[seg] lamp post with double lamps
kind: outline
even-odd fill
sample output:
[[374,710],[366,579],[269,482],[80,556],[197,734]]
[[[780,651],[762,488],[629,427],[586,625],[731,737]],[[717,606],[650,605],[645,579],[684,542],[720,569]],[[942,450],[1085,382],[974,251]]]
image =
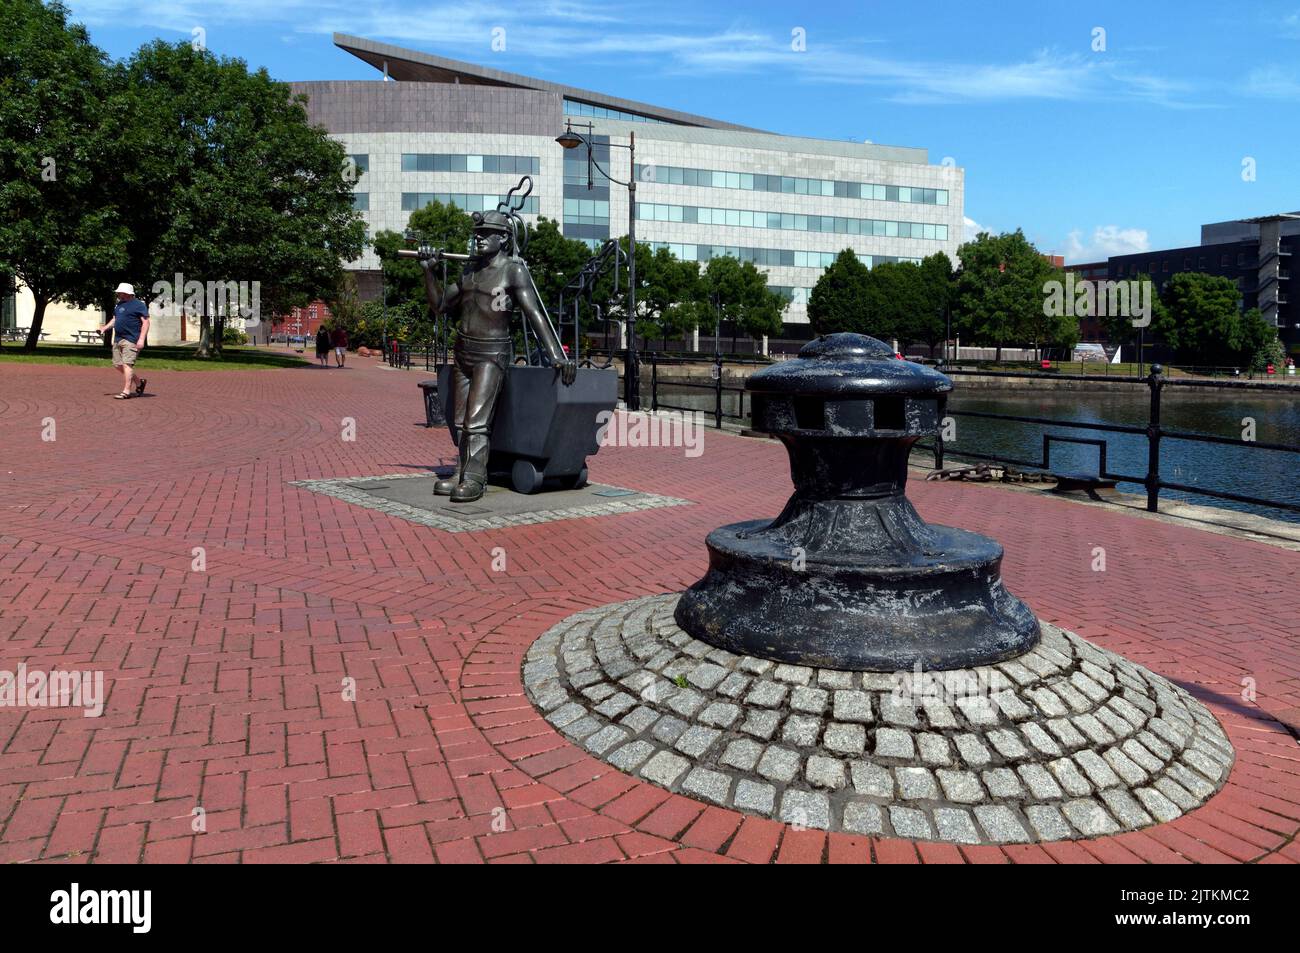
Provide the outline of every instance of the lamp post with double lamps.
[[593,187],[590,170],[593,165],[609,182],[628,188],[629,218],[628,303],[627,312],[627,347],[625,355],[624,398],[625,407],[633,412],[639,410],[639,361],[636,336],[636,290],[635,175],[635,132],[629,132],[629,144],[609,143],[609,145],[629,149],[629,177],[626,182],[615,178],[595,160],[591,139],[592,124],[586,124],[587,134],[573,130],[572,121],[566,121],[566,130],[554,140],[565,149],[574,149],[584,145],[587,149],[588,171],[588,189]]

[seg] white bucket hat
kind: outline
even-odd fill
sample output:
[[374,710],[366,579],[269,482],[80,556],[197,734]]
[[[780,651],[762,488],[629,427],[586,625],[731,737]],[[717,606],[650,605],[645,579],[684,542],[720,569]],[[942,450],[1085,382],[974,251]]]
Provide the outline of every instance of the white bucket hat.
[[135,292],[132,284],[126,283],[122,283],[116,288],[115,293],[123,293],[134,296]]

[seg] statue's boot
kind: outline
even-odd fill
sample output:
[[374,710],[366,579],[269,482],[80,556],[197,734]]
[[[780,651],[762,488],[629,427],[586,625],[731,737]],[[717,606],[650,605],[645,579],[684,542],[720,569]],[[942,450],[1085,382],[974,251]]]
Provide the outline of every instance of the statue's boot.
[[461,481],[461,475],[464,471],[468,450],[468,441],[462,437],[459,449],[459,460],[455,471],[447,477],[436,481],[433,491],[436,496],[450,496]]
[[484,495],[487,481],[487,468],[490,449],[488,436],[484,434],[467,434],[462,434],[462,447],[466,448],[460,484],[452,491],[450,497],[452,502],[471,502],[479,499]]

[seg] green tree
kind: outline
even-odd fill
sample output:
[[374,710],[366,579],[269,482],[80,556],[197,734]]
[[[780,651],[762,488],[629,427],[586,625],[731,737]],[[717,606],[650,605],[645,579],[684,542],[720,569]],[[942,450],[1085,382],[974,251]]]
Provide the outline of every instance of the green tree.
[[1171,276],[1162,296],[1165,312],[1158,330],[1163,340],[1175,349],[1180,360],[1195,364],[1216,364],[1234,359],[1242,350],[1245,334],[1240,306],[1241,295],[1234,281],[1225,277],[1193,272],[1184,272]]
[[[1157,285],[1145,272],[1134,279],[1125,279],[1112,285],[1105,286],[1094,284],[1093,308],[1108,340],[1114,344],[1135,346],[1139,340],[1144,342],[1158,335],[1167,324],[1167,313],[1159,294]],[[1076,296],[1076,312],[1083,316],[1088,302]],[[1149,323],[1140,327],[1132,322],[1149,317]],[[1148,304],[1151,313],[1144,316],[1139,312]],[[1126,300],[1129,308],[1122,307]],[[1108,292],[1107,287],[1116,289]]]
[[986,231],[960,246],[958,254],[962,264],[957,276],[953,312],[958,325],[971,342],[996,346],[996,359],[1000,360],[1003,347],[1014,342],[1050,337],[1041,326],[1047,281],[1059,280],[1057,271],[1018,230],[994,236]]
[[[171,282],[176,273],[203,284],[237,282],[259,288],[261,313],[279,314],[315,298],[326,298],[339,283],[343,262],[357,259],[365,243],[365,226],[352,201],[355,178],[341,145],[308,121],[303,98],[294,96],[286,84],[273,81],[264,69],[251,73],[243,60],[217,57],[186,42],[172,44],[156,41],[139,49],[123,67],[133,112],[122,151],[137,157],[129,167],[131,273]],[[230,313],[205,293],[201,301],[199,356],[220,356],[223,322]]]
[[343,325],[347,329],[351,346],[380,348],[385,340],[394,340],[406,343],[421,343],[429,340],[431,336],[430,327],[425,308],[412,302],[390,303],[386,309],[381,301],[369,301],[360,305],[353,321],[349,323],[336,315],[334,323]]
[[[568,283],[575,278],[592,254],[591,249],[582,241],[565,237],[558,222],[543,216],[531,230],[523,257],[527,262],[542,301],[549,310],[557,308],[562,292]],[[552,313],[553,320],[558,321],[559,315]]]
[[763,279],[762,293],[756,293],[755,298],[749,307],[745,310],[742,321],[742,327],[757,344],[761,338],[780,335],[784,327],[784,315],[791,301],[789,295],[774,291],[767,286],[765,273],[758,272]]
[[732,336],[732,351],[736,351],[736,342],[741,331],[756,340],[763,336],[780,333],[782,325],[782,316],[789,299],[768,289],[766,275],[749,262],[743,262],[731,256],[724,255],[711,258],[702,276],[707,299],[715,310],[720,324],[730,321]]
[[[452,204],[445,204],[436,200],[412,212],[408,220],[407,235],[385,229],[375,234],[372,244],[381,262],[386,299],[391,304],[412,303],[423,310],[428,308],[422,266],[413,259],[397,257],[397,251],[423,245],[458,254],[467,254],[472,233],[473,221],[469,214]],[[441,265],[445,265],[448,284],[458,282],[464,265],[458,260],[449,260],[437,265],[441,279]]]
[[1238,346],[1234,358],[1236,363],[1255,371],[1263,371],[1270,362],[1277,367],[1284,363],[1286,355],[1276,329],[1263,318],[1258,308],[1252,308],[1241,315],[1241,327],[1238,339]]
[[922,260],[920,267],[921,286],[919,307],[913,314],[906,318],[900,336],[910,342],[920,342],[926,344],[933,359],[936,347],[947,339],[949,325],[948,312],[954,292],[954,270],[951,261],[945,252],[936,252]]
[[[711,321],[707,287],[697,261],[681,261],[665,247],[661,247],[648,257],[644,285],[638,295],[638,308],[642,312],[637,321],[647,339],[659,336],[666,350],[668,336],[686,338],[701,324]],[[638,265],[638,285],[642,285],[640,255]]]
[[[350,338],[352,330],[357,326],[360,316],[361,304],[359,300],[355,272],[345,270],[341,275],[338,283],[331,293],[323,298],[329,308],[333,322],[349,330]],[[349,342],[356,346],[363,346],[354,342]]]
[[1054,298],[1052,292],[1053,287],[1061,289],[1062,297],[1067,283],[1064,269],[1051,266],[1049,261],[1040,298],[1040,307],[1035,311],[1026,311],[1018,332],[1020,337],[1034,346],[1037,358],[1041,360],[1044,347],[1058,347],[1070,352],[1079,339],[1079,316],[1066,307],[1053,307]]
[[36,349],[48,303],[61,299],[80,306],[102,304],[111,297],[112,279],[126,264],[129,233],[119,205],[120,168],[131,161],[132,144],[125,123],[121,90],[101,51],[92,45],[83,26],[68,24],[68,10],[61,2],[43,3],[38,0],[6,0],[0,7],[0,271],[16,276],[33,294],[34,312],[24,350]]
[[869,315],[867,333],[887,342],[897,337],[901,350],[911,343],[911,324],[928,304],[924,292],[921,270],[918,265],[905,262],[885,262],[876,265],[870,270],[866,287],[866,301]]
[[667,280],[669,301],[662,311],[661,320],[666,333],[681,335],[684,345],[692,333],[712,320],[707,286],[697,261],[683,261],[673,258]]
[[819,334],[842,332],[870,333],[871,317],[867,309],[867,291],[871,273],[851,249],[846,248],[838,254],[833,263],[823,271],[810,293],[806,310],[813,332]]

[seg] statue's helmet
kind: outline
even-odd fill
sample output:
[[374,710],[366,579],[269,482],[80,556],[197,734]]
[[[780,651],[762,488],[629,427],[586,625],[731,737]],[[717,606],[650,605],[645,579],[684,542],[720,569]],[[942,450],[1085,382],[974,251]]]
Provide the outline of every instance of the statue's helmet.
[[473,228],[474,232],[498,232],[506,234],[511,233],[511,221],[508,215],[499,211],[477,212],[472,213]]

